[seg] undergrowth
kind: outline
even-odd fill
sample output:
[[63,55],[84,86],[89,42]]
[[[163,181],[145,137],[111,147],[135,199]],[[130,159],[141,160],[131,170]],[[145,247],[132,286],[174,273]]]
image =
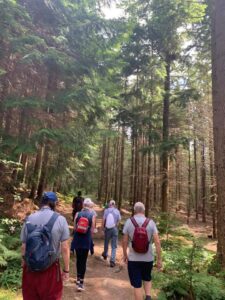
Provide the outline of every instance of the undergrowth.
[[20,249],[21,243],[19,239],[20,229],[21,231],[21,225],[19,221],[15,219],[9,219],[0,219],[0,285],[5,288],[9,288],[15,290],[21,286],[21,278],[22,274],[21,265],[21,254]]
[[[161,229],[163,233],[162,238],[162,252],[164,268],[162,272],[155,272],[153,282],[156,288],[161,291],[157,299],[162,300],[225,300],[225,288],[224,279],[218,265],[215,261],[213,253],[204,249],[201,242],[198,242],[188,231],[188,229],[182,227],[174,216],[170,216],[162,215],[157,221],[159,229]],[[213,273],[214,269],[217,271]]]

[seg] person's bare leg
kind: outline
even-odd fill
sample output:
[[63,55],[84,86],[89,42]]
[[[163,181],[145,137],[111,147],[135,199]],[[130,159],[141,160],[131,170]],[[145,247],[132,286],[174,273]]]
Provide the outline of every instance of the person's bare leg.
[[151,281],[144,281],[144,285],[145,295],[147,298],[148,299],[151,295],[151,289],[152,285]]
[[143,289],[141,288],[134,288],[134,290],[135,300],[143,300]]

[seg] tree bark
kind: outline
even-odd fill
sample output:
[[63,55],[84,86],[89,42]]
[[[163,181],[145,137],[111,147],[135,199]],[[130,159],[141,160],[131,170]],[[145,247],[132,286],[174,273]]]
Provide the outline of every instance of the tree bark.
[[134,149],[135,149],[134,137],[132,132],[131,143],[131,168],[130,173],[131,171],[130,176],[130,190],[129,194],[130,204],[131,206],[133,202],[134,184],[134,167],[135,157],[135,153]]
[[118,136],[117,138],[116,154],[116,164],[115,179],[115,184],[114,195],[114,199],[117,203],[118,198],[118,194],[119,184],[118,179],[119,181],[119,158],[120,140]]
[[198,172],[197,155],[197,142],[195,138],[194,143],[194,162],[195,178],[195,212],[196,220],[198,220],[198,213],[199,215],[198,206],[199,206],[198,199]]
[[104,138],[103,140],[101,156],[101,171],[99,184],[98,195],[98,200],[101,201],[102,197],[102,193],[104,185],[104,179],[105,167],[105,163],[106,147],[106,139]]
[[31,191],[29,197],[29,198],[34,199],[35,197],[38,184],[39,180],[41,167],[42,163],[42,160],[44,148],[43,146],[39,148],[37,152],[36,157],[34,168],[33,174],[32,177],[32,182]]
[[123,185],[124,169],[124,155],[125,139],[125,128],[123,125],[122,130],[121,146],[121,150],[120,165],[120,186],[119,191],[118,204],[118,208],[121,209],[123,196]]
[[218,244],[217,251],[218,257],[224,268],[225,266],[225,237],[224,233],[225,223],[225,186],[224,182],[225,174],[225,145],[224,141],[225,131],[225,103],[224,99],[225,95],[225,55],[225,0],[214,0],[213,20],[212,41],[212,75],[213,97],[213,125],[214,137],[215,159],[215,167],[217,182],[217,192],[218,196],[217,205],[217,228]]
[[154,178],[153,183],[153,201],[155,207],[157,203],[157,157],[155,148],[154,147],[153,162],[154,162],[153,167]]
[[188,191],[187,208],[187,224],[189,224],[191,213],[191,197],[192,199],[191,194],[191,153],[190,144],[189,142],[188,149]]
[[105,167],[106,165],[105,172],[105,204],[108,200],[109,186],[109,165],[110,149],[110,138],[107,139],[106,152],[106,158]]
[[170,95],[170,79],[171,63],[169,57],[166,62],[166,76],[164,86],[164,90],[163,111],[163,143],[162,164],[162,185],[161,189],[162,207],[162,212],[168,212],[169,207],[168,204],[168,174],[169,168],[168,151],[166,148],[168,143],[169,135],[169,117]]
[[46,184],[47,175],[47,171],[49,156],[49,146],[47,143],[44,147],[43,162],[42,162],[40,178],[38,185],[37,192],[37,200],[39,201],[41,198],[45,188]]
[[205,156],[205,144],[203,140],[202,144],[201,159],[202,164],[201,169],[201,181],[202,199],[202,222],[206,223],[206,173]]

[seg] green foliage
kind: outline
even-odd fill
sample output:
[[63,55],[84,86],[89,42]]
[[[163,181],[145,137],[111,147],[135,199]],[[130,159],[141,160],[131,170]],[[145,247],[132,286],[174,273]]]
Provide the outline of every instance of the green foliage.
[[21,224],[18,220],[5,218],[0,220],[0,264],[1,268],[0,281],[0,285],[5,288],[16,289],[21,286],[21,277],[22,273],[21,266],[21,258],[20,249],[21,243],[19,239],[19,233],[21,229]]
[[[209,275],[205,272],[211,270],[210,274],[221,271],[212,253],[204,249],[184,227],[177,226],[164,230],[164,235],[169,232],[168,240],[164,240],[162,241],[164,269],[161,273],[158,272],[154,273],[154,279],[153,283],[155,283],[157,288],[161,290],[158,299],[162,300],[166,299],[177,300],[190,300],[194,299],[203,300],[212,300],[216,299],[220,300],[225,299],[225,286],[222,279]],[[162,229],[168,228],[167,223],[170,219],[167,214],[160,217],[159,225]]]
[[189,283],[185,278],[181,278],[175,277],[170,281],[167,282],[165,287],[163,287],[163,291],[159,293],[158,299],[161,300],[168,299],[174,300],[172,299],[181,300],[189,299],[204,300],[221,300],[225,299],[225,287],[223,281],[214,277],[208,275],[204,273],[198,273],[193,276],[193,281],[191,290]]

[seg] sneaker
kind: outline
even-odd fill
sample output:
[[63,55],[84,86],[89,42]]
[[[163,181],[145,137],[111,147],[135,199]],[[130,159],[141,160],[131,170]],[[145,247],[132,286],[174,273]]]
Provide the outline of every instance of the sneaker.
[[113,267],[111,268],[115,267],[115,262],[111,261],[110,262],[110,267]]
[[107,256],[103,254],[105,253],[103,251],[102,256],[104,260],[107,260]]
[[80,280],[78,278],[76,281],[75,279],[75,284],[78,286],[80,284]]
[[77,290],[80,291],[80,292],[85,290],[84,285],[83,283],[79,283],[77,286]]

